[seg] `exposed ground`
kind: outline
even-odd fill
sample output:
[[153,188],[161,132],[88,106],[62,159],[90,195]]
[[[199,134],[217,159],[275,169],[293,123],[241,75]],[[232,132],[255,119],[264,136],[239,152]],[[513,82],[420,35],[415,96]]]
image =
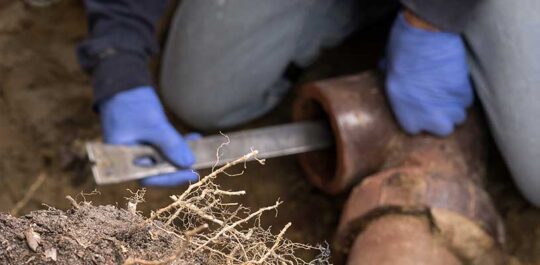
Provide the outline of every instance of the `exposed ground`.
[[[88,193],[96,189],[102,194],[95,196],[86,196],[94,205],[122,203],[129,194],[126,189],[136,190],[140,186],[135,182],[126,184],[97,187],[93,182],[81,147],[85,140],[96,140],[100,136],[97,116],[91,111],[91,96],[90,81],[79,69],[74,53],[74,46],[85,36],[85,24],[83,11],[80,1],[64,0],[45,8],[31,8],[17,0],[2,0],[0,7],[0,211],[9,213],[23,197],[40,174],[46,174],[45,180],[20,211],[20,215],[49,205],[62,209],[70,208],[64,196],[73,195],[82,200],[81,191]],[[248,171],[243,176],[228,178],[224,186],[234,189],[240,187],[249,193],[244,202],[246,206],[257,208],[272,204],[277,196],[285,202],[280,208],[279,217],[265,223],[277,228],[282,227],[290,220],[293,224],[287,235],[291,240],[315,244],[330,239],[337,220],[342,199],[323,195],[305,181],[294,157],[286,157],[267,161],[266,167],[251,163]],[[516,191],[499,159],[494,154],[491,169],[489,188],[507,225],[508,251],[514,256],[513,263],[527,265],[540,264],[540,211],[527,204]],[[380,41],[368,38],[354,39],[339,48],[326,52],[324,56],[302,76],[302,81],[358,71],[377,54],[372,49],[380,50]],[[167,204],[169,194],[179,194],[181,188],[148,189],[145,203],[138,207],[145,213]],[[289,120],[289,109],[291,100],[287,100],[275,112],[247,126],[258,126],[285,122]],[[5,214],[0,219],[11,220]],[[359,49],[357,43],[361,42],[363,48]],[[180,130],[190,130],[179,125]]]
[[140,216],[134,215],[125,210],[120,210],[111,205],[97,207],[85,206],[65,212],[53,209],[36,211],[22,219],[18,219],[6,214],[0,214],[0,238],[2,242],[2,249],[8,250],[0,254],[0,263],[5,264],[122,264],[131,256],[147,260],[158,260],[165,257],[174,255],[175,250],[173,246],[179,243],[177,238],[153,225],[144,224],[144,219]]
[[282,202],[278,200],[272,205],[256,209],[249,209],[236,202],[247,193],[243,190],[225,190],[215,182],[216,178],[230,176],[226,173],[235,166],[245,165],[246,160],[254,158],[262,164],[265,160],[258,160],[256,150],[228,163],[192,184],[180,194],[170,196],[171,202],[166,206],[155,210],[147,217],[142,216],[136,207],[144,200],[145,189],[131,193],[125,208],[119,208],[112,205],[94,206],[86,200],[79,202],[69,196],[65,197],[71,204],[72,208],[66,211],[55,209],[37,210],[19,218],[0,212],[0,264],[56,264],[60,265],[99,264],[147,265],[160,264],[178,265],[237,264],[272,264],[322,265],[329,264],[329,248],[327,243],[313,246],[291,241],[283,236],[291,226],[290,221],[276,233],[260,225],[262,219],[269,217],[269,213],[276,213]]

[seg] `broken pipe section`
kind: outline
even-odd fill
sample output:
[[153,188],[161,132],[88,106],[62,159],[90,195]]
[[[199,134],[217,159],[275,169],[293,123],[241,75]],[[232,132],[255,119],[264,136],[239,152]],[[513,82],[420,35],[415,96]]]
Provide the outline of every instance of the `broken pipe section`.
[[312,152],[300,155],[300,162],[311,182],[325,192],[336,194],[352,190],[345,205],[333,244],[335,261],[352,265],[421,264],[504,264],[505,258],[502,250],[504,243],[504,231],[502,222],[483,186],[485,175],[485,141],[484,130],[478,116],[473,112],[465,123],[457,128],[454,134],[444,139],[424,134],[416,136],[405,135],[399,128],[385,99],[382,79],[378,73],[369,71],[358,75],[320,81],[305,85],[293,109],[294,120],[327,119],[333,131],[335,144],[332,150]]

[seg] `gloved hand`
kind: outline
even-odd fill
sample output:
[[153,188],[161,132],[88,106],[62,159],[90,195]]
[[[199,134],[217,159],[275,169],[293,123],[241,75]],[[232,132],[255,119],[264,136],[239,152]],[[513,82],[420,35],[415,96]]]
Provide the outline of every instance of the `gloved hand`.
[[[142,185],[163,186],[172,186],[197,181],[198,177],[193,171],[189,169],[195,161],[195,158],[186,142],[168,121],[158,97],[153,88],[145,86],[136,88],[119,93],[105,100],[98,105],[105,142],[111,144],[128,145],[145,144],[149,144],[158,148],[169,161],[178,166],[187,169],[172,173],[148,178],[141,180]],[[185,140],[196,137],[192,135]]]
[[458,34],[420,29],[409,25],[402,12],[397,18],[390,33],[389,43],[387,47],[386,70],[386,83],[387,95],[395,115],[403,129],[409,133],[414,134],[424,131],[440,136],[446,136],[452,133],[454,126],[463,122],[466,118],[466,108],[473,103],[473,93],[468,75],[468,69],[463,41]]

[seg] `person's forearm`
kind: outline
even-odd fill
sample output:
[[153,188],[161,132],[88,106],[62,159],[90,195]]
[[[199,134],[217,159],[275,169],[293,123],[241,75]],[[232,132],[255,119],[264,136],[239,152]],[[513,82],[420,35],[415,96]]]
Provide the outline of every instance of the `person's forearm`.
[[81,66],[93,76],[95,101],[98,102],[117,93],[134,87],[152,85],[152,79],[147,65],[149,57],[157,52],[158,46],[156,36],[156,25],[162,16],[169,1],[165,0],[85,0],[85,4],[88,21],[89,37],[82,42],[77,51]]

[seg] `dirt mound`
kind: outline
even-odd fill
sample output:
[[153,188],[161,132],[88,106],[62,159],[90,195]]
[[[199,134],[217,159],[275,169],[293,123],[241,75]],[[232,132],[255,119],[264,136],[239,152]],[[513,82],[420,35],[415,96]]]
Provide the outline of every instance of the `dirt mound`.
[[[65,212],[60,210],[54,209],[35,211],[18,219],[6,214],[0,214],[0,264],[123,264],[130,258],[138,258],[148,260],[157,260],[174,255],[177,250],[173,248],[179,245],[179,239],[163,228],[163,224],[156,222],[145,222],[143,217],[112,206],[93,206],[84,202],[79,208],[73,208]],[[177,260],[175,264],[187,264]]]
[[[66,197],[73,206],[68,212],[54,209],[35,211],[18,219],[6,214],[0,214],[0,263],[5,264],[148,264],[321,264],[329,264],[329,252],[326,246],[315,247],[290,241],[284,237],[285,232],[291,227],[291,223],[286,224],[277,235],[260,225],[264,213],[276,211],[282,202],[278,200],[272,205],[252,211],[234,199],[246,194],[245,190],[232,191],[223,189],[214,181],[219,174],[234,176],[227,173],[227,169],[252,159],[265,163],[256,157],[258,152],[254,150],[248,154],[217,169],[197,182],[192,184],[182,194],[169,196],[173,202],[164,207],[152,212],[149,218],[143,217],[137,210],[137,205],[144,201],[145,189],[134,192],[132,197],[128,199],[126,210],[111,206],[93,206],[88,202],[77,203],[71,196]],[[320,251],[319,255],[314,259],[305,260],[299,256],[299,252],[308,250]]]

